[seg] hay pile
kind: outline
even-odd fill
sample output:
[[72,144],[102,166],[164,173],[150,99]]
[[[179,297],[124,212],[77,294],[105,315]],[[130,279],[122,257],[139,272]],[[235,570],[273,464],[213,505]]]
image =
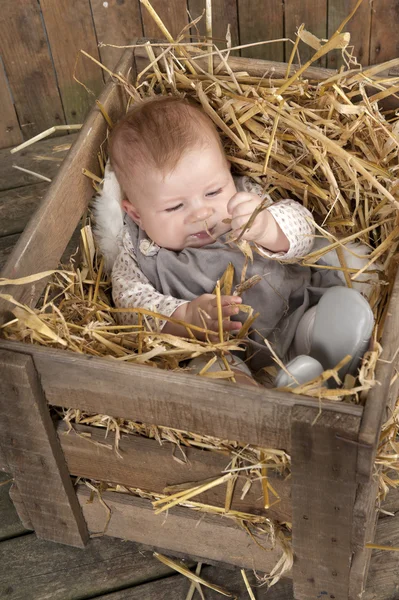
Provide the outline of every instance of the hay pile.
[[[291,391],[322,399],[363,402],[368,389],[375,383],[375,367],[381,351],[380,343],[397,265],[399,188],[398,168],[399,118],[396,113],[382,108],[384,99],[397,95],[399,77],[388,77],[388,69],[399,64],[399,59],[383,65],[362,69],[348,50],[349,36],[339,30],[325,43],[300,27],[285,74],[276,78],[271,70],[256,78],[245,71],[233,72],[227,61],[230,50],[221,51],[208,39],[186,44],[187,30],[174,41],[147,1],[142,0],[160,26],[167,43],[144,45],[150,62],[132,84],[118,74],[111,74],[126,91],[129,105],[140,98],[158,94],[176,94],[188,96],[200,104],[219,129],[227,155],[237,173],[248,175],[264,187],[274,201],[290,197],[300,201],[314,213],[318,235],[328,240],[327,247],[302,258],[302,264],[325,268],[315,264],[322,255],[336,249],[348,287],[365,274],[372,287],[370,302],[376,321],[372,345],[363,362],[358,380],[348,379],[340,390],[329,390],[321,385],[330,373]],[[187,338],[180,338],[164,334],[149,324],[147,318],[160,316],[145,309],[115,309],[110,301],[110,282],[103,273],[102,259],[96,252],[90,226],[86,224],[82,230],[81,254],[67,268],[55,272],[38,307],[33,310],[19,305],[14,308],[15,319],[2,328],[3,337],[56,347],[118,361],[141,363],[164,369],[182,369],[182,361],[207,353],[212,357],[199,376],[234,379],[229,368],[214,373],[207,370],[216,359],[235,349],[255,317],[248,306],[248,324],[235,339],[221,333],[219,342],[197,341],[195,327],[186,324]],[[211,450],[221,448],[222,441],[185,432],[68,411],[66,417],[69,423],[88,423],[113,429],[118,435],[127,432],[174,442],[180,447],[195,445]],[[265,470],[272,467],[289,472],[290,458],[283,452],[240,447],[230,441],[222,447],[229,450],[233,461],[221,477],[232,476],[237,468],[247,469],[249,486],[253,477],[264,481],[265,504],[270,489]],[[310,79],[303,71],[330,50],[341,48],[347,67],[321,82]],[[369,248],[368,264],[358,272],[347,266],[347,256],[357,252],[347,244],[358,240]],[[170,497],[170,491],[164,497],[149,494],[157,507],[181,503],[199,509],[185,492]],[[301,39],[316,50],[314,58],[301,68],[291,68]],[[119,326],[117,316],[123,310],[137,314],[137,324]],[[256,245],[238,239],[239,248],[248,256],[257,251]],[[218,288],[218,293],[230,293],[228,273]],[[102,145],[99,151],[99,162],[103,170],[106,159]],[[245,523],[252,522],[248,516],[231,515]],[[100,180],[86,171],[97,190]],[[95,489],[113,489],[112,484],[101,484]],[[393,426],[397,428],[395,415],[390,426],[390,440]],[[288,557],[279,573],[289,567]],[[100,106],[111,128],[110,118]],[[227,498],[225,514],[230,512]]]

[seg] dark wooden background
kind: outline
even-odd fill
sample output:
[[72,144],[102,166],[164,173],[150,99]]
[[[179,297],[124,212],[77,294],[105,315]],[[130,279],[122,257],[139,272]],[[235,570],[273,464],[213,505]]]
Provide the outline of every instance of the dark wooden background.
[[[103,84],[103,72],[94,63],[79,54],[80,48],[85,50],[112,69],[121,51],[113,48],[98,48],[98,43],[127,44],[134,36],[160,37],[160,33],[143,5],[137,0],[0,0],[0,49],[2,61],[0,68],[0,149],[17,144],[54,125],[78,123],[82,122]],[[332,34],[354,5],[356,0],[213,0],[213,36],[223,41],[230,23],[233,45],[284,37],[293,39],[297,27],[302,23],[317,36],[325,38]],[[365,0],[347,27],[360,62],[365,65],[384,61],[399,56],[399,0]],[[189,22],[188,9],[193,19],[201,14],[206,0],[152,0],[153,6],[174,36]],[[290,43],[279,42],[241,50],[241,55],[283,61],[288,57]],[[340,59],[338,54],[330,54],[321,65],[336,68]],[[310,50],[304,46],[300,48],[302,61],[308,58]],[[73,80],[74,69],[78,79],[84,83],[91,93]],[[199,29],[202,34],[204,26],[200,24]]]

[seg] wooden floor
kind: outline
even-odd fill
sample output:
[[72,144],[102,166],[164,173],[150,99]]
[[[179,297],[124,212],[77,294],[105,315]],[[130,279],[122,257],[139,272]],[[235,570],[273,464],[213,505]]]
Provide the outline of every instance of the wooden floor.
[[[10,475],[0,473],[0,599],[5,600],[79,600],[95,598],[103,600],[185,600],[190,586],[189,581],[154,558],[151,550],[130,542],[109,538],[93,538],[84,550],[72,548],[40,540],[32,533],[24,529],[9,498]],[[51,179],[56,173],[66,153],[66,148],[75,137],[71,135],[40,142],[18,154],[11,156],[7,150],[0,150],[0,269],[49,184],[12,168],[13,164],[35,171]],[[399,552],[373,551],[367,590],[362,600],[399,600]],[[383,508],[395,516],[381,515],[378,525],[376,543],[399,547],[399,493],[391,491]],[[249,599],[240,571],[211,566],[203,566],[201,574],[207,580],[221,586],[240,599]],[[252,573],[247,573],[257,600],[291,600],[293,596],[291,582],[284,579],[267,591],[266,587],[260,587]],[[224,598],[219,593],[206,589],[204,593],[207,600]],[[193,598],[200,598],[197,591]]]

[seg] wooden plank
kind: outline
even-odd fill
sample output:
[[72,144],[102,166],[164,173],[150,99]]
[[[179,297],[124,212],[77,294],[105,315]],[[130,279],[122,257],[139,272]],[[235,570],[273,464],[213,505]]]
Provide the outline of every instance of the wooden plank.
[[[122,2],[119,0],[109,0],[105,2],[102,0],[90,0],[96,32],[97,39],[99,43],[119,45],[125,45],[130,44],[133,38],[143,37],[143,30],[140,9],[140,0],[131,0],[128,2]],[[101,46],[99,50],[102,63],[112,70],[120,59],[124,49]]]
[[319,416],[317,410],[298,406],[293,409],[292,428],[292,492],[294,568],[293,566],[294,596],[296,600],[307,600],[318,597],[335,598],[341,600],[347,600],[349,591],[349,573],[352,550],[352,521],[356,490],[356,472],[357,444],[351,443],[357,439],[360,422],[358,418],[324,412]]
[[21,233],[32,215],[42,200],[49,186],[48,182],[43,182],[19,188],[0,192],[0,237],[14,234]]
[[0,238],[0,271],[6,263],[10,256],[19,238],[19,234],[15,234],[7,236]]
[[[164,2],[164,0],[151,0],[151,5],[158,15],[169,32],[173,37],[177,37],[182,30],[188,23],[187,4],[186,0],[168,0],[168,2]],[[150,38],[164,38],[164,36],[150,15],[147,9],[142,5],[141,9],[144,32],[145,37]]]
[[23,136],[19,124],[12,96],[10,90],[8,81],[4,69],[3,63],[1,61],[0,68],[0,105],[2,108],[2,115],[0,127],[0,148],[2,148],[18,144],[23,141]]
[[[319,0],[315,3],[314,0],[285,0],[285,37],[289,37],[294,42],[296,38],[295,33],[301,24],[305,23],[305,29],[309,31],[319,38],[327,38],[327,0]],[[298,48],[302,65],[313,56],[316,51],[312,48],[300,41]],[[289,58],[292,48],[292,44],[286,43],[286,57]],[[314,64],[318,66],[326,66],[326,58],[324,57]]]
[[[15,278],[56,267],[61,256],[84,210],[93,194],[92,182],[81,173],[82,165],[94,172],[99,172],[97,156],[98,149],[105,136],[106,124],[99,108],[94,108],[85,123],[74,146],[63,163],[62,168],[53,182],[46,197],[19,239],[2,273],[4,277]],[[124,92],[111,81],[106,87],[99,99],[113,120],[120,115],[124,102]],[[15,299],[34,305],[42,291],[45,281],[31,285],[10,287],[8,291]],[[127,74],[132,64],[131,51],[127,51],[118,67],[121,72]],[[8,303],[1,302],[0,307],[0,322],[7,317]]]
[[378,509],[376,500],[378,491],[378,476],[368,482],[359,484],[353,513],[352,536],[352,542],[354,553],[351,564],[350,573],[350,589],[349,598],[357,600],[365,589],[372,551],[364,546],[374,540],[378,516]]
[[[1,351],[0,362],[3,375],[0,384],[0,396],[2,420],[0,424],[1,438],[1,445],[22,500],[34,529],[39,537],[72,545],[83,546],[88,538],[86,526],[77,502],[73,487],[36,371],[31,356]],[[23,413],[24,419],[20,421]]]
[[8,540],[0,544],[0,597],[9,600],[76,600],[93,597],[126,587],[137,585],[171,575],[173,571],[152,557],[152,552],[144,550],[134,543],[105,537],[101,539],[91,539],[84,550],[44,541],[31,534]]
[[2,56],[6,72],[11,89],[22,132],[25,138],[29,138],[54,125],[65,123],[65,119],[53,66],[41,17],[39,3],[35,0],[17,0],[10,2],[3,2],[0,17],[0,28],[2,32]]
[[371,36],[370,45],[370,64],[381,63],[391,59],[396,58],[399,54],[399,45],[397,32],[399,25],[399,19],[398,4],[396,0],[379,0],[379,2],[373,3],[372,8]]
[[[362,600],[394,600],[398,597],[399,583],[399,556],[397,552],[391,552],[383,550],[372,550],[372,555],[365,593],[362,597]],[[399,547],[399,514],[393,517],[387,516],[379,519],[377,529],[375,543],[387,546]]]
[[[185,430],[267,447],[290,450],[291,442],[290,424],[293,407],[298,404],[319,410],[319,403],[312,399],[267,389],[218,381],[205,380],[199,376],[182,373],[167,372],[148,366],[110,362],[101,358],[79,355],[62,350],[53,350],[27,344],[0,340],[0,348],[27,353],[33,356],[48,403],[53,405],[77,408],[92,413],[109,414],[113,416]],[[361,419],[362,406],[324,401],[321,412],[336,418]]]
[[12,476],[7,473],[0,473],[0,513],[1,517],[0,522],[0,541],[19,536],[27,532],[22,524],[12,503],[10,498],[9,491],[12,485]]
[[[238,0],[240,43],[245,44],[259,41],[272,40],[284,37],[284,4],[279,0],[243,0]],[[254,47],[241,50],[241,55],[248,58],[255,58],[284,62],[284,41]]]
[[[155,600],[186,599],[190,586],[190,581],[185,576],[177,575],[172,577],[167,577],[132,588],[119,591],[96,598],[96,600]],[[210,583],[220,586],[231,594],[236,599],[245,600],[250,599],[240,571],[236,568],[234,571],[203,565],[200,576]],[[292,600],[293,596],[292,589],[292,582],[287,579],[280,580],[277,584],[270,588],[265,585],[261,586],[254,574],[248,570],[246,574],[256,600]],[[218,592],[204,586],[203,591],[206,600],[220,600],[224,597]],[[194,599],[200,598],[195,591]]]
[[18,489],[15,480],[10,489],[9,495],[21,525],[25,530],[33,530],[34,528],[31,521],[28,513],[24,503]]
[[388,419],[395,404],[399,387],[399,382],[396,378],[392,380],[399,363],[399,358],[397,351],[397,339],[399,328],[399,314],[397,310],[399,299],[399,269],[396,274],[381,342],[383,350],[380,359],[377,364],[375,376],[377,384],[372,388],[368,394],[360,431],[359,440],[362,444],[358,459],[358,477],[368,482],[373,470],[375,455],[383,422]]
[[[230,30],[232,45],[235,46],[239,44],[237,0],[212,0],[212,25],[213,39],[219,49],[226,48],[226,36],[228,24],[230,26]],[[188,9],[193,20],[202,14],[205,8],[205,0],[188,0]],[[194,28],[191,29],[192,41],[197,41],[197,31],[202,36],[206,36],[205,15],[197,25],[197,30]]]
[[[345,27],[343,31],[348,31],[351,37],[349,46],[354,46],[354,54],[357,58],[358,62],[364,66],[369,65],[371,17],[371,4],[368,2],[362,2],[355,14]],[[354,8],[357,0],[335,0],[328,3],[328,37],[331,37],[343,21],[351,12]],[[336,69],[343,65],[342,53],[338,51],[334,51],[327,54],[327,65],[329,68]]]
[[17,169],[13,168],[14,164],[23,168],[31,170],[51,179],[55,177],[61,164],[72,144],[76,139],[79,134],[73,134],[66,136],[49,138],[31,145],[17,153],[11,155],[9,148],[0,150],[0,191],[3,191],[37,183],[40,181],[37,177],[23,172]]
[[[149,500],[112,492],[102,492],[102,498],[111,511],[111,516],[106,531],[106,535],[127,539],[152,546],[161,550],[176,551],[192,557],[196,560],[204,559],[226,562],[240,567],[269,572],[276,564],[283,553],[277,545],[274,549],[267,537],[261,541],[266,550],[252,541],[244,529],[230,519],[204,513],[199,513],[189,508],[175,507],[169,510],[166,520],[164,514],[156,515]],[[78,485],[77,494],[90,532],[103,532],[108,519],[108,514],[96,496],[92,502],[87,502],[91,491],[84,485]]]
[[[40,4],[51,49],[52,56],[57,74],[57,79],[67,123],[83,123],[95,99],[99,94],[103,86],[102,70],[91,60],[81,55],[80,50],[82,49],[99,61],[99,56],[96,38],[89,0],[71,0],[66,3],[61,3],[50,0],[41,0]],[[85,88],[74,80],[74,74],[90,91],[90,95]]]
[[[183,456],[173,443],[163,442],[162,447],[158,441],[128,434],[122,435],[119,445],[120,456],[105,446],[113,443],[111,434],[106,437],[106,429],[74,424],[74,430],[67,434],[67,425],[61,422],[57,428],[61,445],[69,470],[72,475],[103,481],[117,483],[151,492],[163,493],[166,486],[192,482],[186,487],[193,487],[196,483],[209,478],[221,476],[231,460],[230,453],[208,452],[193,448],[183,448],[187,463],[174,460],[175,455],[181,460]],[[238,478],[235,486],[232,503],[232,509],[255,514],[263,514],[283,522],[291,522],[290,483],[269,470],[269,480],[282,500],[269,510],[265,510],[260,480],[254,482],[245,498],[241,500],[242,487],[246,480],[245,474]],[[225,507],[227,483],[216,487],[196,497],[196,501],[214,506]],[[80,435],[90,435],[89,439]]]
[[[258,59],[250,59],[242,57],[229,56],[228,63],[231,69],[235,72],[239,72],[246,71],[250,76],[259,77],[266,76],[276,78],[285,78],[286,74],[287,64],[274,61],[270,61]],[[310,67],[304,72],[303,76],[312,81],[322,81],[336,72],[334,71],[320,67]],[[138,47],[135,51],[135,59],[137,67],[139,73],[149,62],[145,48]],[[200,58],[195,60],[203,69],[207,70],[207,58]],[[291,75],[299,68],[299,64],[292,64],[290,73]],[[219,57],[214,56],[214,67],[219,66],[220,62]],[[221,74],[227,74],[226,68],[222,67],[219,72]],[[162,51],[154,47],[155,54],[159,53]],[[162,70],[162,63],[160,67]]]

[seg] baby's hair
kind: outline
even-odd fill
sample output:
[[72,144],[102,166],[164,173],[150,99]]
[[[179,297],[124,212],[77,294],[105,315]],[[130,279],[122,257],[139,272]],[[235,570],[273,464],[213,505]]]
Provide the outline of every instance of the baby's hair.
[[122,187],[125,187],[127,179],[131,177],[132,171],[135,167],[149,166],[160,170],[163,174],[174,169],[185,151],[195,148],[207,142],[212,136],[217,139],[223,153],[221,140],[213,123],[200,107],[184,98],[171,96],[163,96],[140,101],[117,123],[110,136],[109,145],[109,153],[112,166]]

